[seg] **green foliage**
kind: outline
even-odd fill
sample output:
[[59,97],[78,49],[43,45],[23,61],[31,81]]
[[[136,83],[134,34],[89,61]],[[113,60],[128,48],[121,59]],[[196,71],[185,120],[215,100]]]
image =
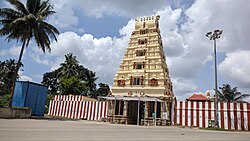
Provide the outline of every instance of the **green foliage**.
[[106,96],[110,93],[110,89],[108,85],[103,83],[99,83],[99,85],[98,83],[99,87],[97,91],[99,96]]
[[72,53],[68,53],[70,54],[65,55],[65,62],[61,63],[59,68],[51,72],[46,72],[43,76],[42,84],[48,86],[48,90],[49,90],[46,103],[45,112],[46,114],[48,111],[49,103],[55,95],[61,94],[62,95],[66,95],[70,94],[77,95],[82,95],[89,96],[93,98],[97,98],[97,96],[107,96],[110,91],[110,89],[108,85],[103,83],[99,83],[99,87],[97,90],[96,86],[96,82],[97,78],[95,72],[91,71],[79,64],[79,62],[76,58]]
[[238,92],[237,87],[235,87],[231,88],[230,84],[223,84],[223,86],[218,88],[222,91],[220,92],[219,90],[218,92],[218,99],[219,101],[230,102],[244,102],[244,99],[248,98],[249,96],[250,98],[250,94],[243,94],[240,92]]
[[0,96],[0,106],[5,107],[7,107],[9,105],[10,95],[8,94],[6,95]]
[[43,79],[42,84],[48,86],[49,90],[49,92],[52,92],[60,94],[67,94],[84,95],[96,98],[98,94],[97,91],[95,82],[97,79],[96,74],[93,72],[80,65],[78,60],[76,58],[72,53],[68,53],[70,54],[65,55],[65,62],[61,63],[59,68],[51,72],[48,72],[43,75]]
[[[17,64],[17,62],[13,59],[8,59],[10,60],[0,61],[0,96],[3,95],[10,94],[10,90],[13,82],[13,78],[14,74]],[[23,66],[22,64],[21,62],[21,66]],[[18,76],[17,77],[18,79]]]
[[51,4],[49,0],[44,1],[38,0],[27,0],[25,5],[19,0],[5,0],[13,7],[9,8],[0,8],[0,25],[2,25],[2,28],[0,30],[0,36],[8,36],[5,38],[9,41],[13,39],[14,39],[21,42],[26,44],[27,47],[29,43],[32,38],[34,38],[39,48],[41,48],[44,53],[46,49],[50,51],[50,37],[56,40],[56,38],[55,34],[59,34],[59,32],[55,27],[48,23],[46,21],[48,17],[55,13]]
[[73,76],[69,78],[65,77],[61,77],[59,81],[59,87],[61,91],[61,94],[65,95],[66,94],[80,95],[84,93],[85,92],[87,88],[86,87],[86,82],[81,81],[78,77],[74,76]]

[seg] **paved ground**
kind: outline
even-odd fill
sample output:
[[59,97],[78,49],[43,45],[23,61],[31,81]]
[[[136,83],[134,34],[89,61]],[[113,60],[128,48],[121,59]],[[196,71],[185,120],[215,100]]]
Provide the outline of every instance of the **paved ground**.
[[196,140],[198,141],[203,140],[211,141],[212,140],[240,141],[250,141],[250,132],[237,132],[219,131],[215,131],[196,129],[173,127],[149,127],[129,125],[116,125],[107,123],[84,121],[71,121],[49,120],[27,119],[0,119],[0,141],[63,141],[98,140],[111,140],[115,141],[124,140],[148,140],[152,141],[157,140],[174,140],[178,141],[189,140],[191,141]]

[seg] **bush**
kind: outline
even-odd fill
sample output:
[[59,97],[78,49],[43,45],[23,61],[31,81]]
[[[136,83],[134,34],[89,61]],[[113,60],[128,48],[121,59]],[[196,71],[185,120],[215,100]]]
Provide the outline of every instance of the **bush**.
[[3,107],[8,107],[9,106],[10,96],[9,94],[7,95],[0,96],[0,106]]

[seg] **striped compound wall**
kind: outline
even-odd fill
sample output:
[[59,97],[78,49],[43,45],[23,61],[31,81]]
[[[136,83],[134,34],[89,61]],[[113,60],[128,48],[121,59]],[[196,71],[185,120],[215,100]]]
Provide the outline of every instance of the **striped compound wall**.
[[107,102],[91,101],[83,101],[83,96],[65,95],[58,96],[60,95],[56,96],[55,96],[53,100],[50,101],[49,110],[48,115],[62,117],[74,119],[81,119],[92,120],[96,120],[100,121],[103,118],[107,116],[107,112],[108,106]]
[[[178,102],[174,102],[172,107],[173,115],[172,120],[172,124],[176,125],[180,125],[184,126],[193,127],[207,128],[208,127],[208,123],[210,119],[213,120],[215,119],[215,103],[213,102],[184,102],[180,101]],[[219,127],[224,129],[231,130],[250,130],[250,104],[248,103],[224,103],[222,102],[218,104],[219,114],[218,113],[219,121]]]

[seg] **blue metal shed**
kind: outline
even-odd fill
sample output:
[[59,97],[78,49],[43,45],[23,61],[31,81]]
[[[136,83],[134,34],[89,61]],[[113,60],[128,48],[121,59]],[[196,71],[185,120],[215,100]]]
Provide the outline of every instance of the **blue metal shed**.
[[39,84],[31,82],[25,81],[16,81],[16,85],[12,102],[12,106],[15,107],[30,107],[32,110],[32,115],[39,116],[43,116],[44,114],[48,88],[46,86]]

